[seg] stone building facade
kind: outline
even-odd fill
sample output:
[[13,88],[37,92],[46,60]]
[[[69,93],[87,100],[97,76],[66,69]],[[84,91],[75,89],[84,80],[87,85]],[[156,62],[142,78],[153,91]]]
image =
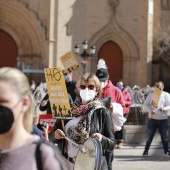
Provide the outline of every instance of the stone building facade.
[[[1,62],[0,67],[5,66],[15,66],[17,60],[26,65],[27,70],[41,69],[45,67],[54,67],[59,66],[63,68],[59,57],[70,51],[74,52],[74,47],[76,43],[81,44],[84,39],[88,40],[90,46],[96,44],[96,53],[94,57],[88,58],[89,63],[85,71],[95,73],[98,59],[103,58],[108,66],[110,78],[114,84],[121,78],[126,85],[134,86],[136,84],[143,87],[147,84],[151,85],[156,79],[160,79],[164,80],[166,85],[170,87],[168,81],[170,77],[168,74],[169,70],[169,63],[159,62],[152,63],[153,60],[159,60],[160,55],[154,55],[154,47],[157,43],[156,39],[163,24],[165,28],[169,24],[170,6],[170,0],[104,0],[56,0],[0,0],[0,37],[2,37],[0,44],[0,58]],[[80,76],[83,73],[81,65],[77,71]],[[82,59],[80,56],[76,56],[78,62],[81,64]]]

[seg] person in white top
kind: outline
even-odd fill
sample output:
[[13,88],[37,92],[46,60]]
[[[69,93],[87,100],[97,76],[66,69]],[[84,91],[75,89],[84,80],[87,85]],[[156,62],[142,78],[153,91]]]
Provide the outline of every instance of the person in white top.
[[157,107],[154,106],[153,101],[153,92],[150,93],[147,97],[144,103],[145,110],[146,109],[149,113],[149,117],[147,127],[147,138],[144,153],[143,151],[143,156],[148,156],[148,152],[152,141],[155,134],[157,130],[157,128],[160,134],[163,146],[164,151],[164,155],[169,156],[170,156],[170,152],[168,146],[168,112],[170,109],[170,96],[168,92],[163,91],[164,87],[164,85],[162,81],[157,81],[155,84],[155,88],[157,88],[162,91],[161,92]]

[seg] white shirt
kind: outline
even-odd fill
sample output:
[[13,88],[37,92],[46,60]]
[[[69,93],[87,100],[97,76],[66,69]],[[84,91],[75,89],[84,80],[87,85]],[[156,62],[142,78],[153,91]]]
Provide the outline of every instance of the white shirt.
[[[168,117],[168,112],[170,109],[170,97],[169,93],[162,91],[162,93],[161,93],[158,105],[158,108],[154,108],[152,104],[152,97],[153,93],[150,93],[147,97],[144,103],[144,107],[149,113],[150,114],[149,117],[151,117],[151,111],[154,110],[157,112],[153,115],[152,114],[152,119],[160,120],[167,119]],[[163,112],[159,111],[160,108],[164,109],[163,110]]]

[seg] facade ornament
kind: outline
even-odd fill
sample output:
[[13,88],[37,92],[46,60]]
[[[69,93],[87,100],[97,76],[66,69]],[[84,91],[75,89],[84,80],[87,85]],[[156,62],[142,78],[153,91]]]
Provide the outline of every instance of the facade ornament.
[[119,0],[108,0],[108,4],[109,4],[112,9],[113,7],[113,9],[117,7],[119,3]]

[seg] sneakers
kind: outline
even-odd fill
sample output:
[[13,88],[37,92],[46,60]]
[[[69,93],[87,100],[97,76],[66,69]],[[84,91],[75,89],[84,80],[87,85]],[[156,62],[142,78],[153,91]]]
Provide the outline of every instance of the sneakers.
[[170,156],[170,151],[165,151],[164,154],[164,156]]
[[[165,151],[164,154],[164,156],[166,156],[170,157],[170,151]],[[145,157],[149,156],[148,153],[148,151],[144,151],[142,155]]]
[[124,142],[120,141],[117,147],[119,149],[123,148],[123,143]]
[[116,149],[120,149],[123,148],[123,141],[116,141],[115,149],[116,147]]
[[142,155],[145,157],[149,156],[148,155],[148,151],[144,151]]

